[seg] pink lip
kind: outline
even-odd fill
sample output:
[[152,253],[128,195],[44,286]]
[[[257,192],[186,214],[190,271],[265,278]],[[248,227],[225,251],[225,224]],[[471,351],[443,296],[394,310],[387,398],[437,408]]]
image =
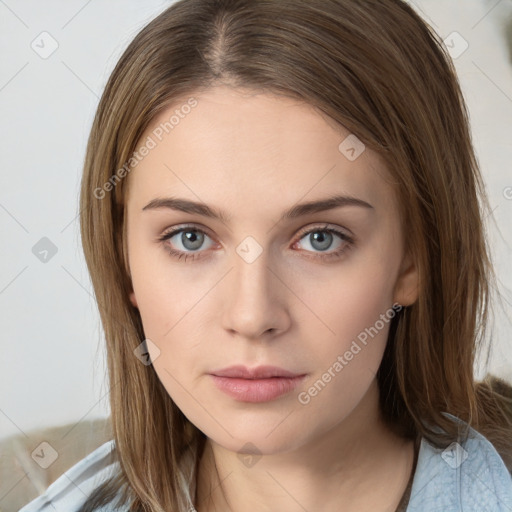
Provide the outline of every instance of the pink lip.
[[273,366],[261,366],[253,369],[249,369],[244,366],[234,366],[212,372],[210,372],[216,386],[221,390],[236,400],[247,402],[263,402],[273,400],[280,396],[289,392],[295,388],[303,379],[306,375],[295,374],[281,368]]
[[247,379],[262,379],[274,377],[289,377],[291,378],[300,376],[302,374],[293,373],[277,366],[261,366],[250,369],[242,365],[237,365],[210,372],[211,375],[222,377],[229,377]]

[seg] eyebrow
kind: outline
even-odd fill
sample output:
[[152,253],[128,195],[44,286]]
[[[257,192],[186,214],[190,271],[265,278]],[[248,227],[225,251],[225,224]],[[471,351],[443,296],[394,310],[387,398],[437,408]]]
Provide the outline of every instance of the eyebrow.
[[[351,196],[341,195],[336,195],[325,199],[303,203],[294,206],[282,214],[280,221],[293,219],[313,213],[325,211],[341,207],[350,206],[356,206],[368,209],[374,209],[372,205],[360,199]],[[230,218],[225,212],[202,203],[180,198],[174,198],[156,198],[149,202],[142,210],[143,211],[165,208],[192,214],[196,214],[207,217],[219,220],[225,223],[229,222]]]

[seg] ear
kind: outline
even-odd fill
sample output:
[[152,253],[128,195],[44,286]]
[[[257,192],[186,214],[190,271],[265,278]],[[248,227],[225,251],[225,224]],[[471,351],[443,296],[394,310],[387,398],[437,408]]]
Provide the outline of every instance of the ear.
[[398,276],[394,291],[394,302],[395,302],[404,306],[408,306],[414,303],[418,299],[419,291],[419,272],[412,258],[409,253],[404,259],[401,266],[400,272]]
[[132,290],[129,295],[130,301],[134,307],[138,308],[138,304],[135,295],[135,294]]

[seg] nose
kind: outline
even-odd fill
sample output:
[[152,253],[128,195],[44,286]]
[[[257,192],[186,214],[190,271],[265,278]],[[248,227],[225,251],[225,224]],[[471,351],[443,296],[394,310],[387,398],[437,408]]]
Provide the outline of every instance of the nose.
[[286,302],[287,292],[285,280],[278,270],[271,268],[265,249],[256,259],[250,263],[235,253],[233,261],[234,267],[227,277],[224,284],[225,300],[223,312],[223,327],[233,334],[237,334],[242,338],[254,340],[270,335],[274,336],[285,331],[290,326],[290,317]]

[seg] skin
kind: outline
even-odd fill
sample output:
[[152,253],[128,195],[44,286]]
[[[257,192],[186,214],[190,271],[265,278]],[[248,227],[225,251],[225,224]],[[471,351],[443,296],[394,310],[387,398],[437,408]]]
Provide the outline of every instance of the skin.
[[[411,473],[414,453],[412,442],[398,438],[383,424],[378,405],[379,392],[376,377],[388,337],[388,322],[308,404],[299,403],[298,394],[309,389],[351,345],[360,333],[374,324],[395,303],[410,305],[417,299],[418,278],[415,266],[406,257],[396,196],[386,168],[376,153],[367,149],[353,162],[337,148],[350,132],[309,105],[296,100],[221,85],[195,95],[198,105],[129,173],[127,199],[128,255],[133,287],[130,300],[140,311],[145,334],[159,350],[149,347],[154,370],[179,409],[209,438],[200,464],[195,505],[199,512],[221,511],[395,511]],[[308,376],[298,388],[283,396],[261,404],[237,401],[216,388],[207,372],[241,363],[251,368],[268,363]],[[368,202],[373,208],[346,206],[278,223],[279,215],[296,204],[325,198],[335,193],[346,194]],[[175,196],[225,209],[229,222],[168,209],[142,210],[152,199]],[[207,232],[196,260],[173,259],[165,247],[194,254],[180,233],[163,243],[156,239],[171,228],[190,226]],[[353,235],[355,243],[349,244],[335,234],[324,252],[310,235],[301,235],[303,228],[316,228],[322,235],[325,224]],[[246,236],[254,237],[263,252],[250,264],[235,251]],[[250,441],[262,456],[251,466],[238,453]],[[170,107],[149,126],[142,141],[181,104]],[[340,257],[324,261],[320,256],[346,246]]]

